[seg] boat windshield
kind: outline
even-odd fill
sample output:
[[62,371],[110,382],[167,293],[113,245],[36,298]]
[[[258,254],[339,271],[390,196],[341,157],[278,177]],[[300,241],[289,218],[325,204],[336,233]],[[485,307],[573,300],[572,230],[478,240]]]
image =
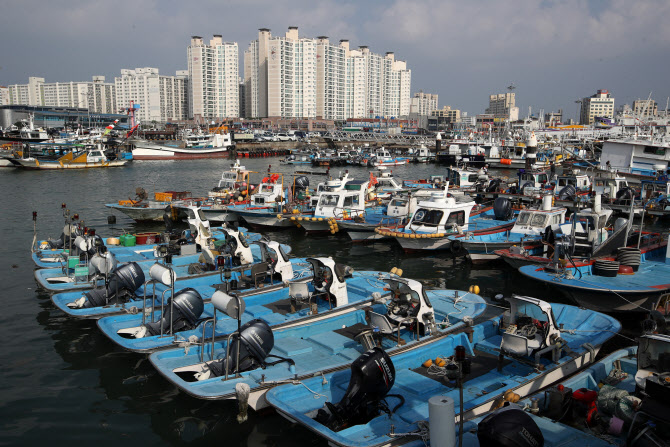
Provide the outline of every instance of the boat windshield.
[[443,211],[437,210],[430,210],[422,208],[416,212],[414,216],[413,223],[427,225],[438,226],[443,216]]
[[273,185],[266,184],[262,184],[261,187],[260,192],[263,193],[272,193],[274,189]]
[[[647,337],[643,337],[640,341],[638,352],[638,369],[654,369],[660,372],[670,372],[668,371],[661,371],[659,368],[662,363],[667,365],[667,359],[670,358],[670,343],[663,340],[657,340]],[[666,361],[661,362],[661,358]]]
[[532,218],[531,222],[531,226],[544,228],[547,226],[546,223],[548,219],[549,216],[544,214],[539,213],[535,213]]
[[239,233],[239,239],[241,243],[244,247],[249,247],[249,244],[247,238],[244,233],[240,232]]
[[319,205],[322,206],[328,206],[332,207],[337,206],[339,196],[334,194],[322,194],[319,200]]
[[530,213],[523,211],[521,211],[517,219],[517,224],[522,225],[527,225],[529,222],[531,217],[531,213]]

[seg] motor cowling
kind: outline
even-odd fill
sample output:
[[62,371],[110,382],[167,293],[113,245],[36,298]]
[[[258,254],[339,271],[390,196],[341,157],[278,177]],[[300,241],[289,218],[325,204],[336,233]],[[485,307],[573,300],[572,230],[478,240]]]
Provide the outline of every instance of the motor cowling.
[[558,198],[560,200],[574,200],[576,193],[576,189],[574,185],[569,184],[564,187],[559,191]]
[[630,187],[625,187],[617,192],[616,197],[615,204],[625,204],[629,203],[634,199],[635,195],[635,190]]
[[530,415],[519,408],[515,406],[508,406],[494,412],[485,417],[478,425],[477,435],[480,447],[542,447],[544,444],[544,439],[541,431]]
[[[222,376],[226,374],[226,365],[228,365],[228,373],[231,374],[252,370],[265,365],[265,360],[269,355],[274,346],[274,336],[271,328],[265,321],[258,319],[254,319],[241,326],[239,333],[232,341],[226,358],[214,361],[208,365],[210,373],[207,378]],[[237,352],[238,346],[240,351],[239,358],[239,367],[236,367]]]
[[78,308],[89,308],[102,306],[112,304],[118,304],[125,303],[134,296],[134,292],[141,287],[145,280],[144,273],[139,265],[135,262],[131,262],[122,265],[111,273],[106,287],[95,289],[85,293],[83,302],[78,301]]
[[493,206],[494,210],[494,215],[496,220],[510,220],[513,216],[513,212],[511,203],[509,199],[503,197],[499,197],[495,199]]
[[335,404],[326,401],[325,407],[318,411],[314,420],[334,431],[338,431],[353,425],[364,424],[368,422],[379,414],[380,402],[388,393],[394,385],[395,375],[394,365],[386,352],[377,346],[357,358],[351,365],[351,377],[348,387],[339,403]]
[[295,179],[295,186],[296,190],[303,190],[309,187],[309,181],[308,177],[304,176],[300,176]]
[[[190,330],[196,327],[204,309],[204,305],[202,297],[194,288],[185,288],[176,293],[175,296],[169,299],[165,307],[165,314],[158,322],[147,323],[143,326],[147,327],[146,336],[150,336],[161,335],[161,325],[164,334],[173,334],[180,331]],[[169,330],[172,324],[172,332]]]

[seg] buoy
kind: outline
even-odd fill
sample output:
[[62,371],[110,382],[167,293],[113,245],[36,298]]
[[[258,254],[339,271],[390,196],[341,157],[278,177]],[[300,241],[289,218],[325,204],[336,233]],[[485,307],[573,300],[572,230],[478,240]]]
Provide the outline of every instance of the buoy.
[[296,219],[293,215],[290,219],[292,221],[296,221]]
[[433,363],[432,359],[429,359],[425,361],[422,365],[423,366],[427,368],[429,368]]
[[321,217],[318,218],[319,221],[323,221],[323,218]]
[[435,365],[439,367],[443,367],[446,365],[446,361],[443,359],[438,357],[438,358],[435,359]]
[[336,231],[332,229],[331,228],[330,233],[334,235],[336,232]]
[[396,274],[398,276],[402,276],[403,272],[403,270],[401,269],[397,269]]
[[395,274],[397,270],[397,267],[393,267],[390,271],[390,274]]
[[281,219],[282,217],[282,215],[281,214],[277,214],[277,219]]
[[470,293],[479,294],[480,290],[479,286],[475,285],[471,285],[469,288],[469,291]]
[[120,240],[119,238],[111,237],[106,239],[106,245],[111,246],[116,246],[120,245]]

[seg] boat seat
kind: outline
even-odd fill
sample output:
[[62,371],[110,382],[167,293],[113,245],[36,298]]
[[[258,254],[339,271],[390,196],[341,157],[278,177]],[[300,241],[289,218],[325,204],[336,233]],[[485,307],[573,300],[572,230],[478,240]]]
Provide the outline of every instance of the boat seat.
[[295,299],[299,301],[307,300],[310,296],[308,284],[309,283],[301,281],[302,282],[289,282],[289,297]]
[[250,285],[257,289],[259,283],[263,283],[268,273],[268,268],[266,263],[261,262],[256,264],[252,265],[249,276],[242,274],[239,278],[240,288],[249,288]]
[[393,326],[386,316],[373,311],[369,311],[370,319],[370,326],[374,327],[378,327],[381,334],[393,334],[394,330]]
[[537,334],[532,338],[528,338],[524,336],[510,333],[504,333],[501,342],[500,349],[505,353],[518,356],[530,356],[533,352],[541,347],[541,340]]

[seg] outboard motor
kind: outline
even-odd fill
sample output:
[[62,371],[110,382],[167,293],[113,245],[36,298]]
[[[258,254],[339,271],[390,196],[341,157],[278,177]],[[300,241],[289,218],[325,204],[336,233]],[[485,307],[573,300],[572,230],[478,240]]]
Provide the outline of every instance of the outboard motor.
[[114,254],[108,251],[102,251],[102,253],[95,253],[91,258],[89,262],[89,275],[98,274],[106,277],[116,269],[117,265],[117,261]]
[[508,406],[494,412],[485,417],[478,425],[477,438],[478,438],[480,447],[526,447],[530,446],[537,447],[543,447],[544,443],[544,439],[541,431],[531,416],[516,406]]
[[308,177],[304,176],[300,176],[295,179],[295,186],[296,190],[303,190],[309,187],[309,181]]
[[[251,370],[268,365],[265,360],[269,355],[274,346],[274,338],[272,330],[268,324],[264,321],[259,319],[254,319],[241,326],[239,333],[231,342],[231,345],[226,358],[214,361],[208,364],[209,370],[196,377],[197,380],[204,380],[213,377],[225,376],[226,371],[226,365],[228,365],[228,375]],[[239,368],[236,368],[237,351],[238,347],[240,351],[239,358]]]
[[144,273],[140,267],[136,262],[131,262],[123,265],[113,271],[110,276],[106,287],[95,289],[87,292],[79,299],[67,305],[71,308],[89,308],[102,306],[110,304],[118,304],[127,302],[134,296],[134,292],[144,283],[145,279]]
[[348,388],[339,403],[335,404],[326,401],[324,408],[319,409],[314,420],[334,431],[339,431],[347,427],[359,424],[365,424],[378,415],[382,406],[381,402],[393,386],[395,378],[395,371],[393,363],[387,353],[379,347],[375,347],[357,358],[351,365],[351,376]]
[[629,204],[634,198],[635,194],[635,190],[630,187],[625,187],[617,192],[615,202],[617,204]]
[[[161,335],[161,323],[164,335],[171,334],[181,331],[190,330],[196,327],[204,309],[204,304],[201,296],[194,288],[185,288],[176,293],[175,296],[170,298],[165,307],[165,314],[159,321],[155,322],[147,323],[141,326],[139,331],[132,335],[136,338],[141,338],[147,336],[154,336]],[[170,332],[170,321],[172,321],[172,332]]]
[[567,185],[561,189],[558,195],[558,199],[561,200],[574,200],[576,193],[576,189],[574,185]]
[[493,206],[494,210],[494,215],[496,220],[510,220],[514,214],[512,208],[511,203],[508,198],[499,197],[495,199]]
[[498,178],[496,178],[491,180],[486,188],[486,192],[496,192],[501,185],[502,184],[502,180]]

